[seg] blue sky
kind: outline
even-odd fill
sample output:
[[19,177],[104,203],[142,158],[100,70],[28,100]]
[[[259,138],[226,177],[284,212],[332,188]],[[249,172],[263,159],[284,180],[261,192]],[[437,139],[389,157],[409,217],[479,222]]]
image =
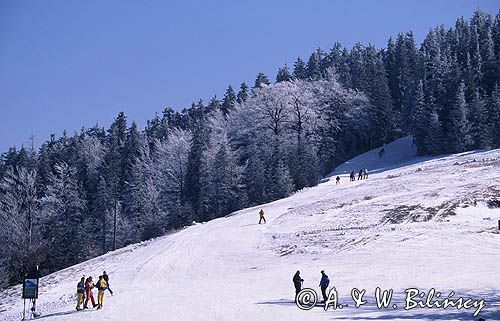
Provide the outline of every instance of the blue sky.
[[83,127],[91,127],[97,122],[107,127],[119,111],[125,111],[129,121],[135,120],[141,127],[157,112],[168,106],[178,109],[189,106],[192,101],[201,98],[206,101],[215,94],[221,98],[228,85],[237,88],[243,80],[252,85],[257,72],[265,72],[273,81],[278,68],[286,62],[290,67],[299,55],[305,59],[318,47],[328,50],[336,40],[349,47],[356,42],[372,43],[379,47],[385,46],[388,38],[412,29],[419,43],[430,28],[441,23],[450,28],[460,15],[469,18],[477,7],[493,14],[499,13],[499,1],[490,0],[406,1],[306,1],[260,1],[192,1],[188,0],[140,1],[75,1],[71,0],[51,1],[1,0],[0,5],[0,153],[14,145],[29,144],[29,136],[34,132],[38,146],[53,133],[60,136],[65,128],[70,133]]

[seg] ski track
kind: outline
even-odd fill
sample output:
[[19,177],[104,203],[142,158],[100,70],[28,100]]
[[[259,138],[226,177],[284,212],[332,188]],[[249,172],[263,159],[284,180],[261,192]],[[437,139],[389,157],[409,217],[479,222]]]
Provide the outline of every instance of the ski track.
[[[414,309],[410,311],[377,309],[374,303],[374,288],[394,289],[394,302],[403,307],[405,288],[414,287],[427,291],[432,287],[446,295],[452,290],[463,296],[486,300],[487,306],[479,316],[489,320],[500,320],[500,287],[498,275],[500,236],[497,230],[500,209],[488,209],[483,203],[490,197],[500,197],[500,150],[470,152],[440,157],[417,158],[410,138],[404,138],[386,146],[386,155],[378,160],[378,149],[363,154],[338,167],[329,180],[315,187],[302,190],[288,198],[248,209],[202,224],[197,224],[173,234],[115,251],[42,278],[38,306],[42,320],[80,320],[85,316],[97,320],[277,320],[473,320],[473,310]],[[304,286],[317,290],[321,269],[325,269],[343,302],[350,305],[343,310],[325,311],[320,306],[307,311],[298,310],[293,301],[294,292],[291,278],[298,268],[305,281]],[[104,269],[111,275],[110,284],[116,295],[106,293],[103,310],[75,312],[75,286],[81,275],[99,276]],[[0,320],[20,320],[22,305],[19,285],[0,292]],[[356,309],[350,297],[353,287],[366,290],[367,305]],[[349,182],[349,171],[366,167],[371,171],[368,180]],[[260,207],[266,212],[267,224],[257,225]],[[335,185],[334,177],[340,174],[341,184]]]

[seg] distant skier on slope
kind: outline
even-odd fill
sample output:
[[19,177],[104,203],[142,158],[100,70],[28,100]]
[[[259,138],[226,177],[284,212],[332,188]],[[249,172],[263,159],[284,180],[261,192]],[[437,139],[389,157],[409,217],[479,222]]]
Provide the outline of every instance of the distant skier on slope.
[[383,158],[382,157],[385,153],[385,149],[383,146],[379,151],[379,158]]
[[104,294],[107,288],[107,283],[102,275],[100,276],[99,277],[99,281],[97,282],[98,294],[98,308],[96,309],[101,309],[103,306],[103,302]]
[[340,184],[340,176],[337,176],[336,179],[336,185],[339,184]]
[[355,181],[355,172],[353,169],[352,172],[350,174],[350,181]]
[[94,284],[90,275],[86,280],[85,283],[85,289],[86,299],[84,305],[84,309],[87,309],[88,307],[88,303],[89,299],[90,299],[94,308],[98,305],[95,304],[95,302],[92,291],[93,287],[94,289]]
[[295,296],[299,295],[298,294],[301,290],[302,282],[304,281],[300,276],[300,271],[297,271],[294,276],[293,279],[294,286],[295,288],[295,292],[296,292]]
[[363,178],[363,169],[360,169],[359,173],[358,174],[358,180],[362,180]]
[[322,270],[321,273],[322,275],[319,286],[320,286],[323,298],[323,302],[325,302],[327,301],[327,297],[326,290],[328,288],[330,280],[329,279],[324,270]]
[[82,310],[81,306],[83,303],[85,296],[85,277],[82,277],[80,281],[77,285],[77,293],[78,299],[76,309],[78,311]]
[[260,225],[263,219],[264,223],[266,223],[266,222],[263,209],[261,209],[259,213],[260,219],[259,218],[259,223]]
[[107,271],[103,271],[103,277],[107,284],[107,288],[108,290],[111,294],[112,295],[113,295],[113,291],[110,288],[109,281],[109,277],[107,273],[105,272]]
[[363,179],[368,179],[368,171],[366,167],[363,172]]

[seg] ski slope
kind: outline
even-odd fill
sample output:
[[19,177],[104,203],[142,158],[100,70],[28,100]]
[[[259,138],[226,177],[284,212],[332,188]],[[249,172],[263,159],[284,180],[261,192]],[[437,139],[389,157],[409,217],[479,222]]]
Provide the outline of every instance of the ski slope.
[[[333,178],[313,188],[304,189],[287,198],[257,207],[242,210],[227,217],[189,227],[177,233],[115,251],[42,278],[38,308],[44,320],[180,320],[224,320],[231,321],[274,320],[466,320],[500,320],[500,235],[498,229],[500,209],[487,207],[487,201],[500,197],[500,150],[479,151],[433,158],[417,158],[409,137],[385,146],[386,154],[382,159],[378,159],[378,149],[363,154],[338,167],[331,177],[341,176],[341,185],[336,185]],[[296,270],[300,270],[305,286],[317,290],[322,268],[328,274],[345,308],[325,311],[320,306],[304,312],[295,305],[292,278]],[[465,298],[485,299],[485,308],[474,318],[474,309],[417,308],[404,311],[404,291],[412,286],[427,292],[433,287],[445,297],[452,291]],[[82,275],[99,276],[105,269],[108,273],[115,296],[106,295],[103,310],[75,311],[76,285]],[[17,286],[0,293],[0,320],[20,320],[22,312],[21,287]],[[374,292],[377,287],[394,290],[394,302],[399,308],[377,309]],[[369,180],[349,182],[348,172],[365,167],[370,170]],[[366,289],[365,305],[355,309],[351,296],[352,288]],[[267,224],[257,225],[260,207],[266,212]]]

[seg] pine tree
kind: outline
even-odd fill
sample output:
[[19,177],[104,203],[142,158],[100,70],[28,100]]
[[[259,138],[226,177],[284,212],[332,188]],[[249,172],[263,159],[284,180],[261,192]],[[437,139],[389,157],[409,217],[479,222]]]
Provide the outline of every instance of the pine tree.
[[305,62],[299,57],[298,57],[294,64],[293,77],[296,79],[306,79],[307,77],[307,71]]
[[449,145],[450,151],[454,153],[461,152],[465,151],[468,147],[470,142],[469,135],[469,131],[468,124],[466,116],[468,107],[465,98],[465,84],[462,82],[459,87],[457,93],[456,99],[454,104],[450,112],[451,129]]
[[490,146],[490,136],[487,118],[488,117],[486,108],[485,103],[480,96],[478,91],[476,91],[474,98],[470,105],[469,119],[468,121],[470,125],[470,131],[469,136],[471,137],[472,145],[471,147],[476,149],[479,148],[484,148]]
[[489,137],[491,138],[493,146],[498,148],[500,145],[500,88],[498,84],[494,87],[488,103],[488,121],[487,121],[489,129]]
[[240,104],[244,103],[248,98],[249,96],[249,88],[244,81],[240,86],[240,89],[237,95],[237,102]]
[[263,73],[259,73],[256,77],[255,83],[253,88],[261,88],[265,86],[270,85],[270,82],[267,76]]
[[319,48],[313,53],[312,53],[308,61],[306,69],[308,78],[314,80],[320,79],[322,76],[322,72],[321,68],[323,64],[324,54],[324,52]]
[[231,86],[229,86],[225,94],[222,102],[221,109],[222,113],[226,116],[234,108],[237,101],[237,97],[235,92],[234,91]]
[[286,81],[290,81],[292,77],[289,72],[288,67],[286,64],[284,66],[279,68],[276,78],[276,83]]
[[370,117],[373,128],[371,135],[373,140],[374,146],[379,146],[393,137],[394,126],[394,121],[392,109],[392,103],[387,81],[385,69],[382,61],[376,50],[373,46],[369,46],[366,50],[365,65],[366,77],[367,81],[365,90],[372,106],[370,113]]
[[81,197],[76,176],[76,170],[72,167],[65,163],[60,163],[55,165],[55,173],[49,175],[49,183],[45,197],[41,201],[44,214],[47,218],[45,234],[45,238],[50,241],[49,245],[51,254],[48,258],[45,264],[49,270],[57,269],[61,267],[66,267],[78,263],[80,258],[86,258],[87,254],[83,252],[79,241],[86,237],[86,232],[82,229],[83,217],[82,213],[86,210],[84,201]]

